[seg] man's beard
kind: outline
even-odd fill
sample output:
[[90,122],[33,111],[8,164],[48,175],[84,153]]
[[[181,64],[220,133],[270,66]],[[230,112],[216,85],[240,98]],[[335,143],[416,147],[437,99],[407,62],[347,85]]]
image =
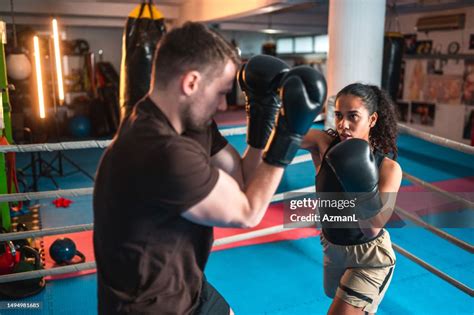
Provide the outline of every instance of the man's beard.
[[191,112],[191,106],[196,106],[197,104],[193,102],[193,103],[187,105],[183,111],[182,114],[182,118],[183,124],[186,130],[189,131],[200,132],[204,131],[208,128],[212,121],[211,117],[205,120],[204,119],[198,120],[197,117],[193,117],[192,113]]

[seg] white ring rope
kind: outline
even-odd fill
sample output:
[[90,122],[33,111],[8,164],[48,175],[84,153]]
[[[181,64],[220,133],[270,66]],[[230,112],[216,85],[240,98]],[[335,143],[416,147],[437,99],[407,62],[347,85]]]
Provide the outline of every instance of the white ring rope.
[[234,127],[236,128],[220,129],[220,133],[224,136],[228,136],[245,135],[246,133],[247,127]]
[[91,141],[73,141],[69,142],[47,143],[36,144],[16,145],[8,145],[0,146],[0,153],[15,152],[23,153],[32,152],[47,152],[67,150],[83,149],[98,148],[104,148],[108,146],[113,140],[93,140]]
[[403,177],[409,181],[415,184],[417,184],[429,190],[440,194],[450,199],[464,204],[470,209],[474,209],[474,202],[461,197],[455,194],[449,192],[429,183],[407,173],[403,172]]
[[446,281],[460,290],[464,292],[470,296],[474,296],[474,290],[467,285],[457,280],[430,264],[401,247],[395,243],[392,242],[392,247],[401,254],[432,273],[442,279]]
[[88,188],[68,189],[61,190],[47,191],[36,192],[18,193],[0,195],[0,202],[7,202],[20,201],[35,200],[52,198],[69,197],[75,197],[92,195],[93,191],[92,187]]
[[31,279],[49,276],[58,275],[77,272],[87,270],[96,269],[96,262],[85,262],[87,263],[82,263],[64,266],[59,267],[55,267],[47,269],[43,269],[25,272],[9,274],[0,276],[0,283],[12,282],[15,281]]
[[[72,141],[68,142],[48,143],[35,144],[17,145],[8,145],[0,146],[0,153],[15,152],[21,153],[34,152],[41,152],[48,151],[46,152],[69,150],[83,149],[98,148],[104,148],[110,145],[113,140],[92,140],[90,141]],[[223,136],[228,136],[241,135],[246,133],[246,127],[238,127],[225,129],[219,130]]]
[[[0,146],[0,153],[13,152],[34,152],[67,150],[97,148],[106,148],[113,140],[93,140],[91,141],[77,141],[53,143],[32,144],[22,145],[10,145]],[[474,147],[465,144],[441,137],[430,134],[407,126],[399,123],[398,126],[400,131],[417,137],[427,141],[433,143],[469,154],[474,154]],[[220,131],[223,136],[229,136],[242,135],[246,134],[246,127],[234,127],[236,128],[221,129]]]
[[315,225],[313,224],[295,225],[295,227],[290,227],[290,225],[283,224],[285,225],[279,225],[261,229],[239,234],[221,238],[214,241],[213,246],[217,246],[226,245],[237,242],[246,240],[280,233],[284,231],[289,231],[301,228],[315,227]]
[[40,230],[22,231],[18,232],[4,233],[0,233],[0,242],[11,240],[15,240],[32,238],[55,235],[81,232],[93,230],[93,223],[88,224],[83,224],[70,226],[51,228],[47,228]]
[[471,253],[474,253],[474,246],[469,243],[454,236],[426,222],[422,219],[416,214],[403,209],[397,206],[394,210],[401,216],[410,220],[416,224],[426,229],[440,237]]
[[474,154],[474,147],[466,144],[448,139],[438,136],[409,127],[403,124],[398,123],[399,130],[405,133],[416,137],[435,144],[459,151],[469,154]]

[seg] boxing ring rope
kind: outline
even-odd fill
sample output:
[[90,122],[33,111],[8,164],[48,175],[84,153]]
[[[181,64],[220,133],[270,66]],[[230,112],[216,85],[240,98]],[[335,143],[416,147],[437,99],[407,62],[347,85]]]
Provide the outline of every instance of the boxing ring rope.
[[4,283],[17,281],[37,278],[56,275],[60,275],[64,274],[96,269],[96,265],[95,262],[85,262],[87,263],[82,263],[71,265],[56,267],[48,269],[43,269],[25,272],[9,274],[0,276],[0,283]]
[[224,136],[231,136],[242,135],[246,134],[247,128],[246,126],[242,127],[238,127],[222,129],[219,129],[220,133]]
[[219,246],[231,244],[236,242],[243,241],[260,237],[276,234],[301,228],[315,227],[315,224],[299,224],[292,227],[288,227],[285,225],[278,225],[249,232],[243,233],[221,238],[214,241],[213,246]]
[[459,151],[469,154],[474,154],[474,147],[467,145],[463,143],[444,138],[439,136],[434,135],[412,128],[398,122],[399,131],[417,137],[426,141]]
[[443,230],[436,227],[428,223],[421,219],[416,215],[401,208],[396,205],[395,211],[400,215],[410,220],[416,224],[426,229],[440,237],[467,251],[470,253],[474,253],[474,246],[448,233]]
[[[70,150],[84,149],[99,148],[103,149],[110,145],[113,140],[91,140],[87,141],[73,141],[53,143],[28,144],[20,145],[8,145],[0,146],[0,153],[16,152],[19,153],[42,152],[48,152]],[[235,127],[237,128],[221,129],[220,131],[223,136],[228,136],[241,135],[246,133],[246,127]]]
[[75,197],[92,195],[93,191],[92,187],[88,188],[68,189],[61,190],[45,191],[39,192],[19,193],[15,193],[4,195],[0,195],[0,202],[7,202],[20,201],[35,200],[52,198],[67,197]]
[[[0,146],[0,153],[15,152],[23,153],[28,152],[42,152],[46,151],[48,152],[66,150],[98,148],[106,148],[113,140],[91,140],[89,141],[75,141],[52,143],[17,145],[10,145]],[[474,147],[465,144],[441,137],[430,134],[407,126],[399,123],[398,126],[400,131],[407,134],[412,135],[429,142],[453,149],[469,154],[474,154]],[[227,136],[242,135],[246,133],[246,127],[234,127],[236,128],[221,129],[220,131],[223,136]]]
[[113,140],[90,140],[88,141],[73,141],[53,143],[30,144],[18,145],[8,145],[0,146],[0,153],[16,152],[19,153],[44,152],[48,152],[68,150],[84,149],[99,148],[106,148]]
[[416,263],[435,275],[446,281],[457,288],[466,293],[473,298],[474,294],[474,290],[465,284],[457,280],[445,273],[418,257],[396,244],[392,242],[392,245],[395,250],[404,256]]
[[0,242],[11,240],[16,240],[32,238],[55,235],[81,232],[93,230],[93,224],[92,223],[88,224],[84,224],[68,226],[63,227],[47,228],[39,230],[22,231],[18,232],[4,233],[0,233]]
[[470,209],[474,209],[474,202],[470,201],[459,196],[444,190],[438,187],[420,179],[416,177],[405,172],[403,172],[403,177],[411,182],[415,184],[417,184],[432,191],[440,194],[446,197],[455,201],[460,202],[464,204]]

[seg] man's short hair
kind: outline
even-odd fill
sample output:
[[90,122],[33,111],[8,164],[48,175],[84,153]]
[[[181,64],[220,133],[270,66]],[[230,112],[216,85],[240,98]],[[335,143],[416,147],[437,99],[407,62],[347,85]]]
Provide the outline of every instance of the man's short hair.
[[155,66],[155,84],[159,87],[166,87],[172,80],[189,71],[195,70],[204,73],[208,75],[224,66],[228,59],[239,66],[240,60],[237,50],[220,35],[214,31],[207,28],[204,24],[195,22],[187,22],[181,27],[172,30],[162,38],[158,48]]

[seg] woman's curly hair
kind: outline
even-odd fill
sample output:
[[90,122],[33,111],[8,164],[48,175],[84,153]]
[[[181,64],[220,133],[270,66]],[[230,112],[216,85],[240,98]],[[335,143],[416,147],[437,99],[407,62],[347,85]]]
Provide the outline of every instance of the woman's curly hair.
[[[376,86],[357,83],[353,83],[343,88],[336,96],[336,100],[342,95],[351,95],[359,97],[371,116],[376,111],[378,116],[375,126],[371,128],[369,135],[369,141],[373,148],[385,154],[392,155],[392,159],[396,159],[398,155],[398,150],[396,142],[397,138],[397,123],[394,108],[394,104],[391,98],[386,91],[382,90]],[[328,134],[334,135],[332,132]]]

